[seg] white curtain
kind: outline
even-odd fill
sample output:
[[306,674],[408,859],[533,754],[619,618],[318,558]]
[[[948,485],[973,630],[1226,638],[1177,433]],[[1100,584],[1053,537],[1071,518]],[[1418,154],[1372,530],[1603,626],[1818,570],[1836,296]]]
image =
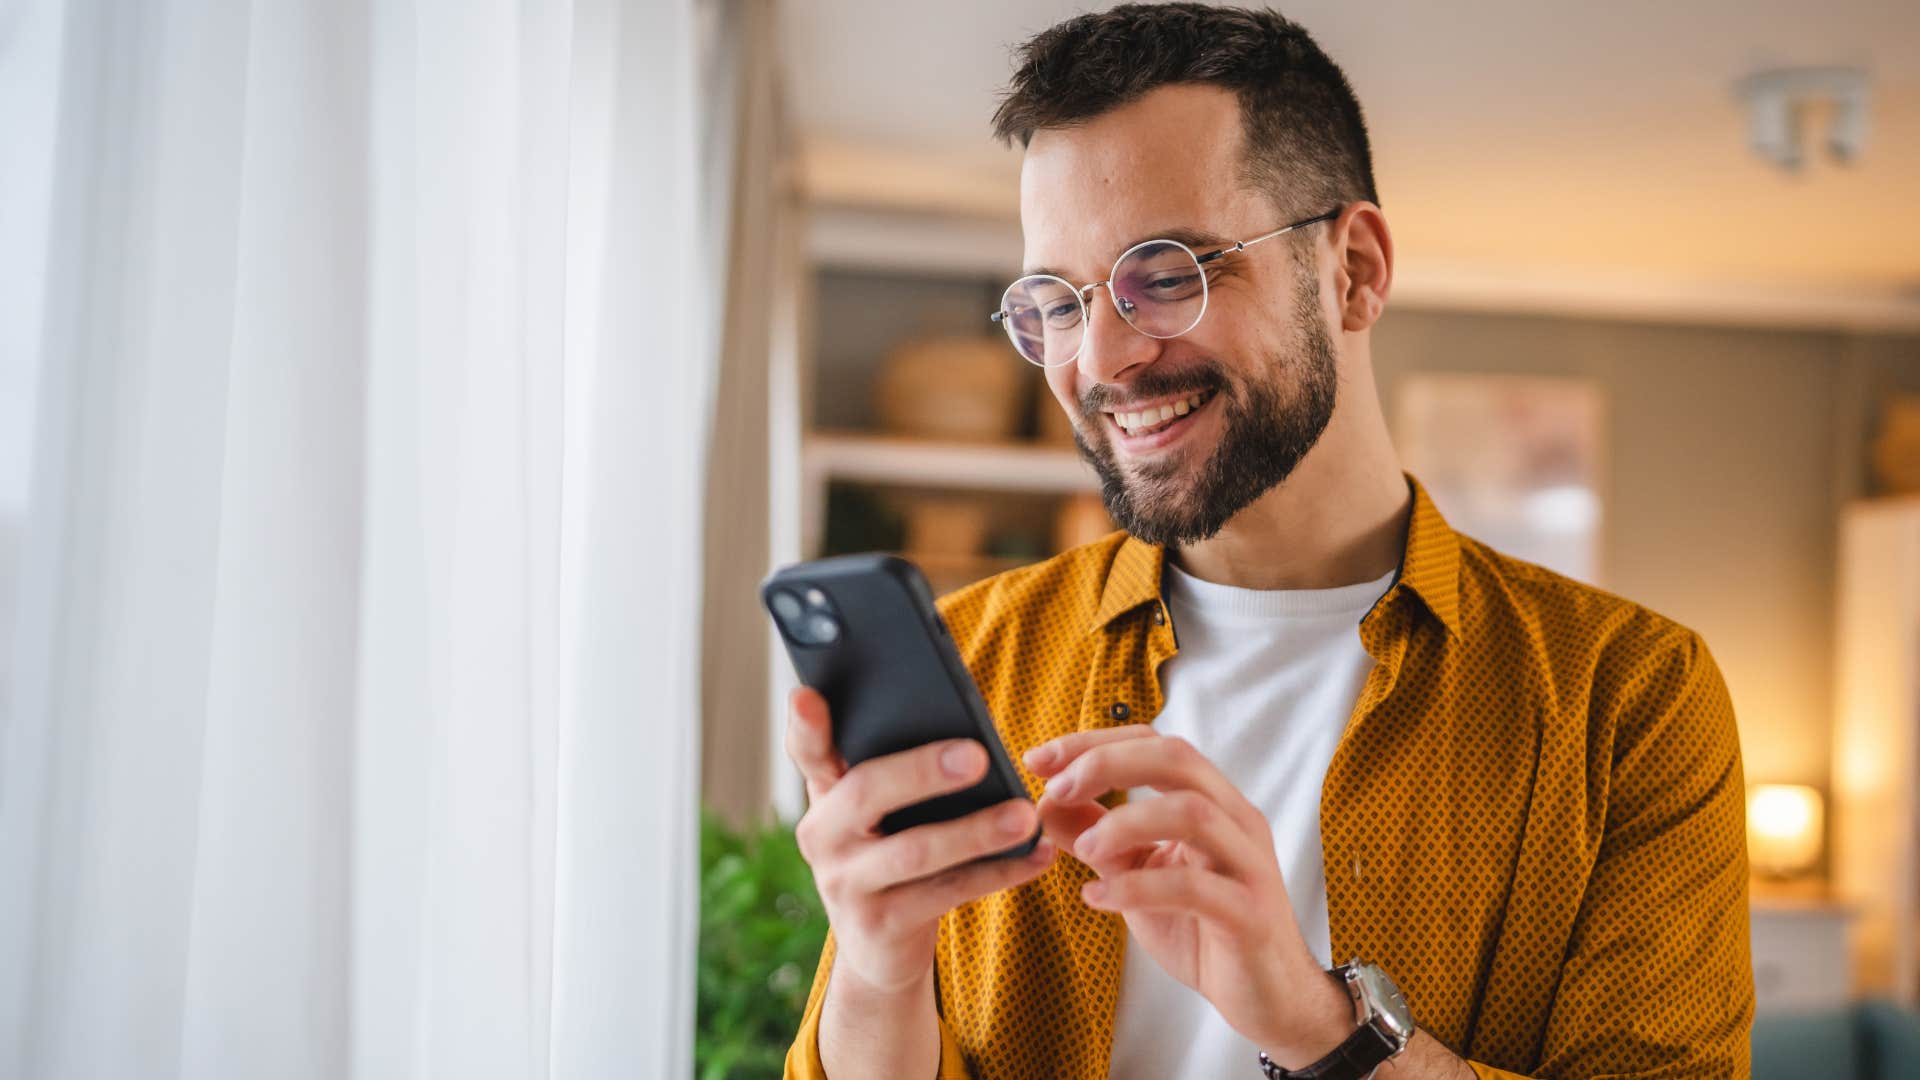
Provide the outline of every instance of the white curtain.
[[44,162],[45,243],[2,253],[0,312],[32,307],[36,379],[35,439],[9,711],[0,732],[0,1076],[29,1078],[673,1077],[691,1074],[703,467],[712,409],[717,257],[701,231],[699,63],[725,25],[692,0],[73,0],[0,0],[0,64],[49,73],[58,117]]

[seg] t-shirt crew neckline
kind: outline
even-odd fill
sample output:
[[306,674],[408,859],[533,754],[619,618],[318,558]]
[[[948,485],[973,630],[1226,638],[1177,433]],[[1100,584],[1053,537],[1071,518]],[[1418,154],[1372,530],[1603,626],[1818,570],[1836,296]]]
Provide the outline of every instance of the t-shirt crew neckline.
[[1288,589],[1270,590],[1250,589],[1209,582],[1185,572],[1168,560],[1165,564],[1163,586],[1168,603],[1189,616],[1214,621],[1265,622],[1276,620],[1349,616],[1357,623],[1392,585],[1398,573],[1397,568],[1372,581],[1323,589]]

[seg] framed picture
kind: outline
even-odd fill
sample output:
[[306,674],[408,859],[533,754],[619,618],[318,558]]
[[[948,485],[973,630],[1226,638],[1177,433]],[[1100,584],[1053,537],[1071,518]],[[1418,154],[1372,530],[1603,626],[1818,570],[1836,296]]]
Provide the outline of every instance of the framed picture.
[[1393,420],[1395,440],[1406,468],[1421,481],[1451,526],[1504,552],[1593,584],[1600,583],[1601,465],[1604,459],[1604,397],[1597,384],[1584,378],[1462,374],[1412,374],[1400,380]]

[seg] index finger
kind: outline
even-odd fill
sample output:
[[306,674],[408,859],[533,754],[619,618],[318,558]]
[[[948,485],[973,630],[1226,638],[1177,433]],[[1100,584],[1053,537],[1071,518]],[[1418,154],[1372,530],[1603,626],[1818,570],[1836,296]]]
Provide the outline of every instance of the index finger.
[[789,722],[786,733],[786,748],[790,758],[799,769],[806,782],[809,802],[816,801],[834,786],[847,771],[848,765],[832,743],[830,713],[824,697],[812,688],[802,686],[795,689],[789,696]]
[[1178,737],[1158,737],[1154,740],[1105,740],[1092,744],[1048,781],[1044,796],[1063,803],[1094,800],[1108,791],[1148,786],[1162,793],[1183,789],[1198,792],[1238,820],[1242,806],[1252,808],[1227,777],[1192,744]]
[[1136,723],[1114,728],[1076,732],[1060,736],[1029,749],[1023,756],[1023,761],[1035,775],[1043,778],[1054,774],[1093,747],[1127,740],[1157,736],[1158,732],[1145,723]]

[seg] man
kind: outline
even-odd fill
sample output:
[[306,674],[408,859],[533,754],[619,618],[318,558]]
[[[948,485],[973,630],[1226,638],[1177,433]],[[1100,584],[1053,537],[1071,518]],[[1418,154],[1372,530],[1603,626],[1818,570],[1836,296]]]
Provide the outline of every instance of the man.
[[[1452,531],[1395,458],[1372,381],[1370,335],[1390,292],[1394,250],[1374,186],[1362,114],[1343,75],[1300,28],[1274,14],[1173,4],[1123,7],[1061,23],[1030,41],[996,118],[999,135],[1025,145],[1020,203],[1028,271],[995,316],[1070,414],[1121,533],[944,598],[953,635],[1035,797],[885,837],[874,826],[886,811],[975,783],[986,767],[977,743],[936,744],[848,768],[832,749],[823,699],[796,694],[787,743],[812,800],[797,830],[834,928],[787,1069],[789,1077],[1120,1078],[1745,1077],[1751,1016],[1742,781],[1734,718],[1720,675],[1697,635],[1639,606],[1503,555]],[[1025,860],[975,861],[1031,833],[1037,819],[1047,839]]]

